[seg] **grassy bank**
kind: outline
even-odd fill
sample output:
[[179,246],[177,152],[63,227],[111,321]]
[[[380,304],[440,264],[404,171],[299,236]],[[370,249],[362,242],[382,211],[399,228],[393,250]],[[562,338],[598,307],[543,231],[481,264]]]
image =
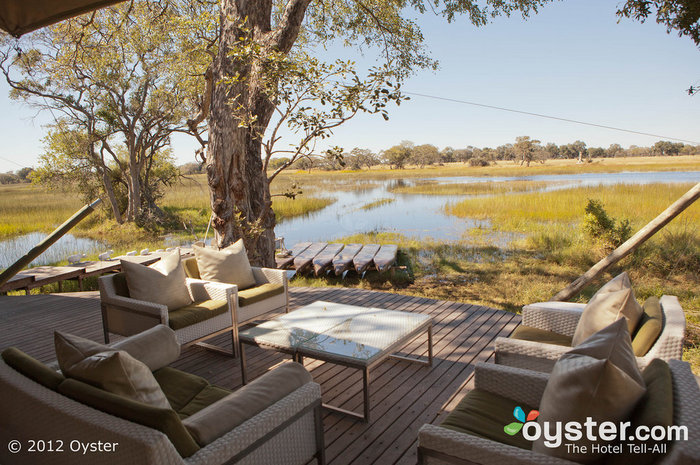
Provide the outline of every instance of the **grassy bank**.
[[386,205],[395,201],[395,199],[393,198],[384,198],[365,204],[359,208],[366,211],[370,210]]

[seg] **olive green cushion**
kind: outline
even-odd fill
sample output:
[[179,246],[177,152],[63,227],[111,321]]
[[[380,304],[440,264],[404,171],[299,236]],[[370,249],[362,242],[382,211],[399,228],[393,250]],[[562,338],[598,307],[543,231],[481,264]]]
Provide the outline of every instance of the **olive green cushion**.
[[190,257],[182,261],[183,266],[187,277],[195,279],[201,279],[197,263],[196,257]]
[[[673,424],[673,391],[671,370],[666,362],[660,359],[654,359],[645,369],[642,374],[647,390],[630,417],[631,426],[629,430],[634,431],[638,427],[643,425],[649,427],[660,425],[665,428]],[[646,441],[648,453],[631,453],[628,446],[624,445],[622,454],[616,454],[611,456],[607,463],[611,465],[621,465],[631,463],[638,465],[649,465],[658,460],[660,456],[657,452],[652,454],[651,449],[654,445],[664,443],[650,439]],[[633,441],[637,444],[644,444],[644,441]]]
[[639,357],[646,355],[658,338],[662,331],[663,327],[663,314],[659,299],[653,296],[647,299],[643,305],[643,313],[635,333],[632,338],[632,345],[635,355]]
[[183,419],[188,417],[231,394],[231,391],[212,385],[208,385],[197,394],[188,404],[178,411],[179,416]]
[[153,375],[163,391],[171,406],[175,411],[179,411],[195,398],[197,394],[210,384],[204,378],[169,367],[165,367],[153,372]]
[[11,347],[4,350],[1,355],[6,364],[20,373],[47,388],[55,391],[65,378],[58,372],[54,370],[18,349]]
[[519,325],[513,332],[510,337],[516,339],[563,346],[571,347],[572,340],[571,336],[562,335],[554,332],[533,327]]
[[534,408],[512,400],[484,390],[474,389],[468,393],[445,419],[441,426],[448,429],[488,439],[523,449],[531,449],[533,443],[524,439],[521,431],[512,436],[504,432],[504,426],[515,421],[514,411],[517,406],[521,407],[526,415]]
[[238,291],[238,302],[241,307],[253,304],[267,299],[276,295],[283,294],[284,292],[284,288],[283,284],[267,283],[262,285],[240,291]]
[[199,450],[199,446],[182,424],[175,410],[155,407],[135,401],[127,399],[73,379],[66,379],[57,387],[60,393],[72,399],[111,415],[155,429],[165,434],[182,457],[188,457]]
[[174,331],[206,320],[222,314],[228,312],[228,304],[226,300],[207,300],[200,302],[196,302],[169,312],[169,325]]

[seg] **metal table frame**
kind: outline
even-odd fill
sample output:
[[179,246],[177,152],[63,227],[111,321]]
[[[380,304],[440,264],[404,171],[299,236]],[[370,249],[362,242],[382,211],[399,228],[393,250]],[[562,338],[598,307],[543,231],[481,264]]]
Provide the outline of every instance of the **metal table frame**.
[[[425,322],[410,332],[402,336],[396,341],[369,360],[360,360],[319,350],[312,350],[301,347],[291,347],[259,342],[239,334],[240,366],[241,364],[242,383],[247,385],[246,364],[245,359],[244,344],[272,350],[291,355],[293,360],[302,364],[305,357],[361,370],[363,377],[363,414],[358,413],[328,404],[321,404],[324,408],[351,416],[366,422],[370,422],[370,390],[369,386],[370,378],[369,370],[389,358],[415,363],[432,367],[433,359],[432,328],[432,319],[428,318]],[[427,360],[398,355],[394,353],[412,339],[424,331],[427,332],[428,356]]]

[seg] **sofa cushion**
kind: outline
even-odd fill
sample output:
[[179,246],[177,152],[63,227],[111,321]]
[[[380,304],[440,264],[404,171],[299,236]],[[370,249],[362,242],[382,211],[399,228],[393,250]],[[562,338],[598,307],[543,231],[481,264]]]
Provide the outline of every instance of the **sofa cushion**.
[[209,386],[209,382],[204,378],[169,367],[165,367],[154,372],[153,375],[161,388],[173,409],[178,412],[182,409],[202,391],[205,387]]
[[[542,425],[548,425],[552,428],[574,421],[583,425],[589,417],[599,424],[605,421],[617,423],[628,419],[646,389],[632,349],[626,320],[619,319],[609,326],[598,332],[570,351],[560,357],[554,366],[541,400],[538,422]],[[576,444],[585,448],[568,448],[568,441],[564,440],[558,447],[549,447],[545,444],[547,433],[543,431],[543,435],[532,444],[534,451],[581,463],[589,463],[598,459],[600,454],[593,451],[593,444],[605,444],[602,440],[592,440],[584,435]]]
[[643,312],[642,308],[635,299],[627,273],[623,272],[599,289],[585,306],[574,333],[572,346],[576,346],[598,331],[606,327],[618,319],[623,318],[627,321],[629,335],[633,333]]
[[6,364],[20,373],[47,388],[55,391],[60,384],[65,378],[62,374],[44,364],[16,348],[11,347],[4,350],[1,355]]
[[663,327],[663,314],[659,299],[653,296],[647,299],[643,305],[643,313],[638,324],[638,326],[632,338],[632,346],[636,356],[641,357],[647,354],[658,338],[662,331]]
[[236,284],[241,291],[256,285],[256,282],[247,255],[242,239],[240,239],[233,244],[221,250],[198,246],[193,246],[201,279],[205,280],[232,284]]
[[64,373],[67,377],[79,380],[120,396],[157,407],[164,408],[170,408],[169,402],[148,367],[125,352],[111,350],[92,355],[68,367]]
[[126,338],[109,346],[114,350],[122,350],[143,363],[152,371],[156,370],[168,365],[173,362],[179,357],[181,350],[176,334],[172,329],[165,325],[160,324],[142,332]]
[[182,457],[188,457],[198,451],[199,447],[182,423],[176,412],[171,409],[159,408],[119,396],[74,379],[66,379],[57,387],[60,393],[74,400],[111,415],[148,427],[155,429],[165,434]]
[[182,263],[187,277],[195,279],[201,279],[198,266],[196,257],[190,257],[183,260]]
[[260,302],[267,299],[284,293],[284,287],[282,284],[270,283],[266,283],[261,285],[243,290],[238,292],[238,300],[239,306],[243,307],[249,305]]
[[171,311],[192,303],[192,299],[186,284],[186,276],[181,263],[180,252],[177,250],[163,256],[160,260],[150,266],[146,266],[125,260],[121,261],[122,270],[125,271],[130,297],[135,299],[165,305]]
[[572,337],[534,327],[519,325],[513,332],[510,337],[516,339],[548,344],[550,344],[571,347]]
[[214,385],[208,385],[203,389],[186,405],[178,411],[179,416],[183,419],[188,417],[194,414],[231,394],[231,391]]
[[495,441],[501,443],[524,449],[531,449],[533,443],[525,439],[519,431],[512,435],[506,433],[504,429],[505,424],[519,420],[514,415],[515,408],[520,407],[526,415],[535,408],[490,392],[478,389],[474,389],[468,393],[445,419],[441,426],[445,428]]
[[202,409],[183,420],[183,423],[197,443],[203,446],[212,442],[259,413],[305,384],[312,381],[312,377],[301,364],[293,363],[285,363],[208,407]]
[[225,300],[207,300],[190,304],[173,311],[169,311],[169,325],[174,331],[206,320],[222,314],[228,312],[228,302]]
[[110,346],[102,344],[74,335],[65,333],[58,331],[54,331],[54,343],[57,362],[62,372],[66,373],[71,366],[92,355],[102,352],[113,350]]
[[[659,425],[665,428],[673,425],[673,393],[672,376],[670,368],[666,362],[660,359],[654,359],[645,369],[642,374],[646,387],[646,392],[633,412],[630,418],[630,430],[633,431],[643,425],[649,428]],[[661,443],[653,440],[646,441],[648,445],[648,453],[632,453],[627,445],[623,445],[623,452],[619,454],[612,454],[606,463],[610,465],[621,465],[631,463],[638,465],[649,465],[657,461],[659,454],[650,452],[651,446]],[[634,441],[635,444],[644,445],[645,441]]]

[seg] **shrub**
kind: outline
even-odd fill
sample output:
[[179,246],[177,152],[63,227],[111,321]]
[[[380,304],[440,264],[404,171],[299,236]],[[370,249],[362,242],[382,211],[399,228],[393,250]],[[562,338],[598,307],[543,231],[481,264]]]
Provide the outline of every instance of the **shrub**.
[[473,167],[483,167],[491,165],[488,159],[481,157],[476,157],[478,158],[473,158],[469,159],[469,165]]
[[583,224],[584,231],[595,240],[601,241],[606,248],[616,248],[627,240],[631,235],[631,227],[628,219],[617,221],[608,215],[601,202],[592,199],[588,199],[588,203],[585,209],[585,214]]

